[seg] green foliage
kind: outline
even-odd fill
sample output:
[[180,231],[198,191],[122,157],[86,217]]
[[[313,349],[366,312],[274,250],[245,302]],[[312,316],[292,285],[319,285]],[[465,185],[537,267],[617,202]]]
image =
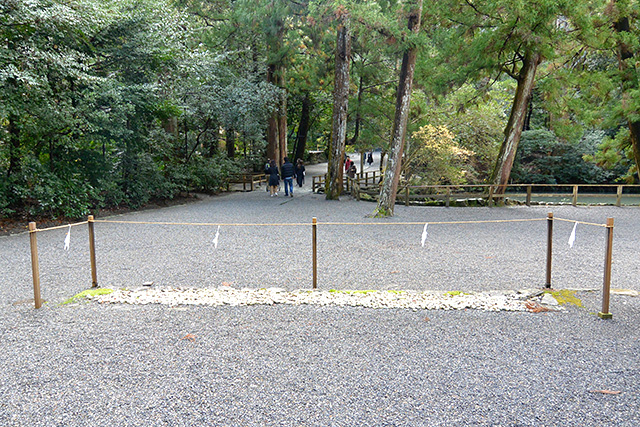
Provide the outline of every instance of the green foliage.
[[632,149],[629,137],[629,128],[623,127],[618,130],[613,137],[607,136],[601,139],[597,145],[597,150],[585,156],[585,160],[591,162],[607,171],[613,176],[628,183],[635,183],[637,175],[637,167],[633,159]]
[[226,183],[230,174],[241,172],[238,163],[224,156],[219,156],[215,158],[199,158],[190,164],[188,168],[189,183],[188,187],[206,193],[215,193],[219,192],[226,187]]
[[[432,182],[481,182],[486,179],[497,156],[509,112],[523,52],[532,47],[543,54],[528,127],[539,133],[525,133],[513,178],[526,182],[604,182],[626,175],[631,180],[635,165],[629,153],[628,120],[638,120],[640,97],[637,81],[638,36],[637,1],[618,1],[605,9],[603,3],[538,0],[515,2],[500,0],[467,2],[445,1],[425,5],[421,35],[408,35],[402,11],[410,2],[387,1],[189,0],[14,0],[0,2],[0,157],[0,216],[80,217],[95,209],[111,206],[138,207],[156,198],[170,198],[183,191],[216,192],[225,187],[226,178],[234,172],[261,170],[265,155],[265,128],[286,93],[290,149],[294,138],[303,96],[313,100],[307,147],[324,150],[330,136],[336,15],[348,13],[354,35],[347,137],[353,150],[386,149],[391,135],[399,59],[407,44],[419,48],[409,124],[408,172]],[[630,17],[630,32],[616,34],[611,23],[622,16]],[[231,135],[237,157],[229,160],[221,152],[225,135]],[[621,42],[636,55],[620,64],[616,55]],[[278,86],[265,82],[274,65],[276,69]],[[605,129],[607,138],[585,129]]]
[[421,114],[423,122],[438,127],[445,127],[453,136],[458,147],[468,152],[464,165],[465,175],[465,180],[470,183],[480,183],[488,178],[496,158],[501,142],[504,137],[503,130],[506,124],[510,102],[511,93],[514,89],[514,83],[509,80],[503,80],[488,87],[482,83],[475,86],[465,85],[443,97],[434,98],[422,91],[414,91],[413,99],[414,107]]
[[598,139],[604,136],[602,132],[589,134],[582,139],[578,144],[570,144],[559,139],[551,132],[544,130],[536,130],[523,132],[512,171],[512,181],[519,183],[559,184],[574,183],[590,183],[595,184],[611,182],[615,175],[588,161],[596,150]]

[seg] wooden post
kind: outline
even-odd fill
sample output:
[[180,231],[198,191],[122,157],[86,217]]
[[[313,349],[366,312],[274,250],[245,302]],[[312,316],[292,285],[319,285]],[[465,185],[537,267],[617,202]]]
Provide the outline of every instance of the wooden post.
[[616,206],[619,207],[621,206],[621,198],[623,189],[622,185],[618,185],[617,188]]
[[489,207],[493,207],[493,186],[490,186],[489,188],[488,205]]
[[313,216],[312,221],[312,257],[313,263],[313,289],[317,289],[317,218]]
[[409,187],[408,184],[405,188],[405,206],[409,206]]
[[39,265],[37,245],[37,235],[36,237],[37,229],[35,221],[28,224],[28,228],[30,236],[30,245],[31,253],[32,271],[34,294],[34,300],[35,308],[37,309],[41,308],[42,304],[41,294],[40,289],[40,284]]
[[446,187],[446,196],[445,205],[447,208],[450,207],[450,187]]
[[531,185],[527,185],[527,192],[526,201],[526,205],[529,206],[531,205],[532,191],[532,187]]
[[602,319],[611,319],[612,315],[609,311],[610,294],[612,259],[612,250],[613,236],[614,218],[608,218],[606,224],[607,234],[606,239],[605,262],[604,275],[603,288],[602,311],[597,314]]
[[94,225],[94,216],[89,214],[88,219],[88,229],[89,235],[90,255],[91,273],[92,281],[92,287],[98,287],[97,277],[96,260],[95,248]]
[[578,191],[578,187],[579,186],[575,185],[573,187],[573,192],[572,205],[575,206],[577,205]]
[[545,288],[551,288],[551,283],[552,261],[552,254],[553,232],[553,212],[549,212],[547,219],[548,228],[547,239],[547,252],[546,275],[546,279]]

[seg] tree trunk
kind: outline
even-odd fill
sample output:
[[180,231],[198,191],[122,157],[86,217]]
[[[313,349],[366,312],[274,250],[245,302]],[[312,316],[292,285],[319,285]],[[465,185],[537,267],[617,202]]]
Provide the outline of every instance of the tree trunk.
[[[279,143],[280,139],[279,134],[279,120],[278,111],[274,111],[268,119],[267,130],[267,158],[275,161],[278,166],[280,163],[280,156]],[[268,66],[267,77],[267,81],[277,86],[276,67],[275,63]]]
[[288,154],[287,131],[287,93],[284,86],[284,70],[281,70],[279,81],[282,90],[279,107],[278,116],[278,144],[280,152],[279,156],[280,164],[284,163],[284,159]]
[[349,70],[351,59],[351,36],[347,23],[343,21],[338,28],[337,33],[334,97],[332,124],[332,131],[328,161],[328,173],[325,185],[326,200],[338,200],[341,194],[343,187],[343,165],[346,139],[349,84],[350,75]]
[[226,143],[226,147],[227,157],[231,159],[235,158],[235,142],[236,144],[235,132],[233,129],[229,128],[225,130]]
[[[408,47],[403,56],[397,93],[395,113],[390,151],[382,184],[378,203],[375,212],[375,216],[392,216],[394,209],[398,184],[401,172],[402,160],[409,114],[411,93],[417,52],[415,47]],[[408,30],[415,33],[419,32],[422,9],[422,0],[418,0],[416,4],[410,11],[408,15]]]
[[211,158],[217,155],[218,154],[219,146],[218,148],[219,142],[219,133],[220,132],[216,131],[213,136],[214,137],[205,139],[208,150],[206,152],[208,153],[208,157]]
[[541,55],[528,49],[525,55],[522,67],[517,78],[517,86],[508,123],[504,131],[505,137],[502,144],[491,179],[491,183],[499,186],[495,193],[502,194],[505,192],[509,179],[514,160],[528,110],[528,106],[533,90],[537,68],[542,59]]
[[9,165],[7,171],[7,177],[9,177],[20,169],[21,158],[20,151],[20,131],[16,123],[16,117],[13,115],[9,115],[8,123],[9,145]]
[[361,74],[359,81],[358,93],[357,98],[357,106],[355,123],[354,128],[354,133],[353,137],[349,141],[349,145],[355,145],[358,141],[362,119],[361,112],[360,112],[362,97],[364,89],[363,81],[363,77]]
[[[625,106],[631,104],[630,97],[633,96],[629,93],[638,89],[638,78],[634,68],[628,65],[628,61],[634,58],[635,54],[629,45],[625,43],[621,37],[618,42],[618,60],[621,77],[623,110],[626,112]],[[635,121],[628,118],[628,114],[624,114],[627,116],[627,122],[630,133],[630,140],[638,177],[640,178],[640,121]],[[620,17],[614,24],[614,28],[617,33],[621,35],[630,33],[630,23],[628,17]]]
[[312,102],[309,93],[306,93],[302,102],[302,106],[299,125],[298,126],[298,131],[296,137],[296,144],[294,158],[293,160],[304,159],[304,155],[306,148],[306,144],[308,136],[308,132],[310,127],[310,118]]

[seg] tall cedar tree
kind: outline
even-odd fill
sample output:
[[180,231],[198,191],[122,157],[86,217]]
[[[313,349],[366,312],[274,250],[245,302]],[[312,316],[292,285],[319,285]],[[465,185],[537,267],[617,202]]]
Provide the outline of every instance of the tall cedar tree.
[[618,60],[621,83],[623,109],[634,114],[625,113],[627,124],[629,128],[629,138],[638,176],[640,179],[640,121],[637,117],[637,111],[633,106],[638,102],[633,100],[633,92],[637,93],[639,87],[638,74],[634,66],[634,59],[637,55],[629,41],[633,39],[631,32],[630,18],[627,14],[630,1],[611,1],[612,9],[615,21],[613,27],[618,36]]
[[346,140],[347,122],[351,53],[351,38],[349,27],[348,13],[344,8],[340,8],[335,12],[339,23],[337,30],[335,69],[334,96],[331,142],[328,161],[328,171],[325,191],[327,200],[337,200],[341,196],[343,179],[343,166]]
[[[410,100],[417,54],[417,48],[411,42],[408,48],[404,51],[396,99],[396,106],[390,151],[383,180],[378,204],[375,211],[375,216],[392,216],[394,209],[398,184],[401,172],[402,160],[410,106]],[[418,0],[415,4],[412,4],[408,14],[408,30],[415,34],[419,33],[422,11],[422,0]]]

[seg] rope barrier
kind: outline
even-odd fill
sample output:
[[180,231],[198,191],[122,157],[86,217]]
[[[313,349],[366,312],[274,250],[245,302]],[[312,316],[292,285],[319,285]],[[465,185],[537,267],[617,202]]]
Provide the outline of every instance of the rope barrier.
[[[551,288],[551,271],[553,232],[554,219],[560,221],[574,223],[574,227],[569,240],[569,245],[573,247],[576,225],[580,224],[607,228],[607,244],[606,248],[602,311],[597,315],[604,319],[609,319],[613,316],[609,312],[609,298],[611,277],[612,255],[612,246],[614,219],[609,217],[606,224],[600,224],[553,217],[553,213],[549,212],[547,218],[461,221],[452,221],[388,222],[332,222],[318,223],[317,218],[313,217],[311,223],[198,223],[104,220],[95,220],[91,214],[86,221],[70,224],[38,229],[35,222],[30,222],[28,226],[30,238],[33,282],[34,286],[34,301],[36,309],[41,307],[39,264],[37,250],[37,232],[68,228],[88,224],[92,281],[93,287],[97,287],[94,229],[95,222],[124,224],[132,224],[180,226],[218,226],[213,243],[217,249],[219,230],[221,226],[229,227],[284,226],[312,226],[313,289],[317,289],[317,240],[316,233],[317,225],[349,225],[354,226],[377,225],[424,225],[422,236],[422,246],[424,246],[428,225],[439,225],[505,223],[547,221],[547,268],[546,287]],[[70,232],[65,239],[65,249],[69,248]]]
[[426,222],[430,225],[459,224],[493,223],[525,222],[543,221],[547,218],[541,218],[537,219],[525,219],[503,220],[489,220],[467,221],[438,221],[430,222],[432,221],[412,222],[384,223],[359,223],[337,222],[326,222],[322,223],[318,222],[318,225],[424,225]]
[[[539,218],[535,219],[494,220],[464,221],[449,221],[431,222],[427,221],[415,222],[395,222],[389,223],[367,222],[317,222],[317,225],[423,225],[428,222],[430,225],[435,224],[463,224],[486,223],[532,222],[535,221],[543,221],[547,218]],[[311,223],[191,223],[167,222],[124,221],[99,220],[93,222],[129,224],[160,225],[203,226],[292,226],[309,226]]]
[[[504,223],[527,222],[546,221],[548,218],[535,218],[531,219],[490,220],[460,221],[447,221],[395,222],[317,222],[317,225],[330,225],[334,226],[341,225],[355,226],[374,225],[381,225],[385,226],[396,225],[423,225],[427,223],[431,225],[479,224],[482,223]],[[311,223],[198,223],[176,222],[127,221],[115,220],[96,220],[93,222],[125,224],[152,225],[189,226],[215,227],[216,226],[232,227],[273,226],[309,226]],[[55,230],[87,224],[88,220],[76,223],[45,228],[42,229],[38,228],[30,232],[38,232]],[[582,221],[572,220],[554,217],[554,220],[599,227],[607,227],[607,225]]]
[[38,228],[34,229],[35,230],[30,230],[30,232],[36,232],[49,231],[53,230],[66,228],[71,227],[73,227],[86,224],[88,223],[88,221],[85,221],[81,222],[70,224],[63,225],[50,227],[42,229]]
[[133,221],[123,221],[101,220],[95,220],[94,222],[110,223],[129,224],[156,225],[170,225],[193,226],[241,226],[245,227],[256,226],[309,226],[311,223],[190,223],[168,222],[155,222]]
[[586,222],[582,221],[571,220],[554,217],[555,220],[567,222],[576,223],[586,225],[601,227],[605,227],[606,229],[607,225],[606,224],[602,224]]

